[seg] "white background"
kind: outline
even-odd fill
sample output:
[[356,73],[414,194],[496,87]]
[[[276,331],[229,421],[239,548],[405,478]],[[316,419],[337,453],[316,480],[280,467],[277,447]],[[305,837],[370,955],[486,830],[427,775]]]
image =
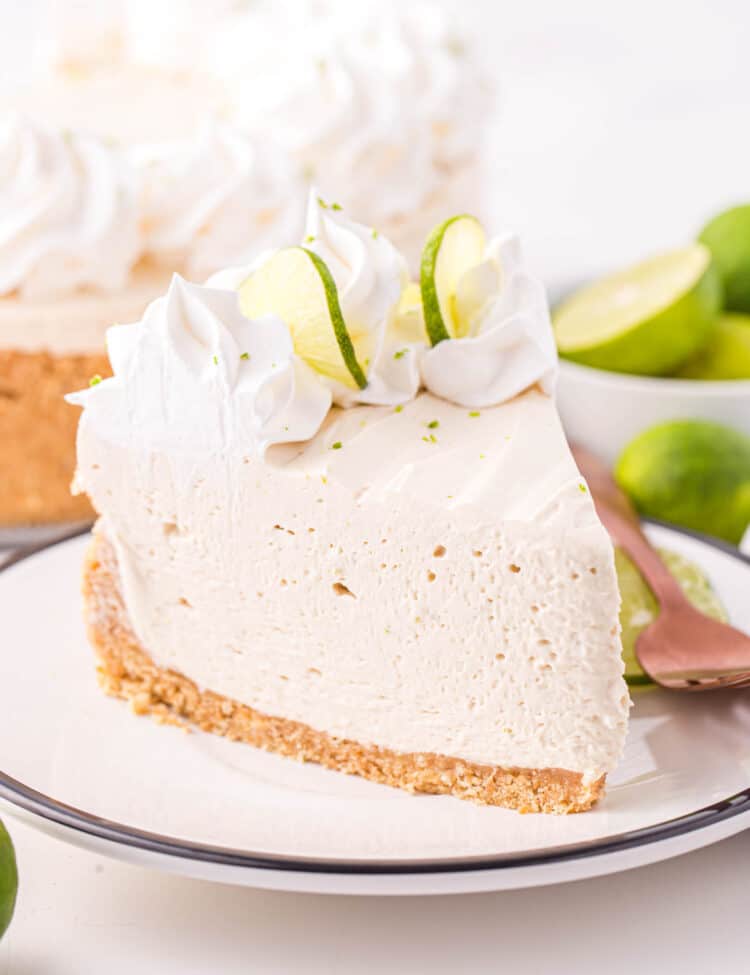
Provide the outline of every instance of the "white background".
[[[583,275],[690,239],[715,210],[750,197],[750,14],[746,0],[438,0],[462,25],[479,31],[485,60],[500,83],[501,120],[487,119],[493,134],[493,185],[498,221],[522,232],[527,253],[550,283]],[[6,89],[26,66],[33,25],[44,22],[51,2],[73,12],[93,7],[99,14],[124,0],[0,0],[0,86]],[[195,0],[201,6],[227,9],[228,0]],[[144,10],[169,0],[126,0]],[[171,0],[185,8],[191,0]]]
[[547,277],[577,276],[689,240],[714,211],[750,197],[750,57],[750,8],[741,0],[629,0],[617,3],[610,0],[517,0],[513,2],[465,2],[477,22],[487,18],[486,49],[499,69],[503,95],[503,112],[497,135],[499,192],[505,204],[500,213],[522,230],[528,252],[539,261]]
[[[91,973],[272,973],[449,972],[580,973],[709,973],[746,968],[748,833],[679,860],[607,878],[554,888],[458,898],[399,900],[347,899],[263,893],[181,880],[106,861],[11,824],[18,848],[22,887],[15,924],[0,947],[0,972],[6,975],[87,975]],[[528,253],[550,282],[579,276],[690,238],[713,209],[750,197],[750,12],[746,0],[684,2],[581,0],[462,0],[462,17],[481,26],[486,53],[502,81],[502,120],[496,132],[495,190],[500,217],[523,232]],[[13,40],[43,4],[2,1],[0,61],[8,71],[19,51]]]

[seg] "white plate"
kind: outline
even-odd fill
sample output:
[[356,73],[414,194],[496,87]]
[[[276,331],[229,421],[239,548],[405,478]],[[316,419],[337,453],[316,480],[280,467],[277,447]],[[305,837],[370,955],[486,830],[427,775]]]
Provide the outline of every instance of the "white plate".
[[24,525],[12,527],[0,525],[0,556],[2,556],[2,550],[11,550],[23,548],[35,547],[52,543],[91,526],[91,519],[85,521],[32,525]]
[[[271,755],[200,732],[191,733],[132,715],[127,705],[101,694],[80,617],[79,575],[88,536],[78,536],[27,556],[0,572],[1,649],[0,660],[0,809],[63,839],[129,861],[194,876],[253,886],[334,893],[418,894],[494,890],[560,882],[638,866],[703,846],[750,826],[750,692],[724,692],[713,695],[670,695],[653,689],[637,692],[625,759],[610,779],[606,800],[589,813],[567,817],[519,814],[444,797],[416,796]],[[750,567],[738,554],[664,527],[651,526],[652,538],[702,563],[738,625],[750,632]]]

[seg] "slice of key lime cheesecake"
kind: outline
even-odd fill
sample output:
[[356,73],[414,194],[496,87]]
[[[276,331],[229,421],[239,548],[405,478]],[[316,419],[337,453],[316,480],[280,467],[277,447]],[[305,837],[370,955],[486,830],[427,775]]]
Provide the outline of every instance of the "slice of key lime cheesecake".
[[106,690],[129,699],[136,711],[193,722],[201,728],[285,755],[416,792],[443,793],[525,811],[574,812],[591,807],[622,752],[629,702],[623,679],[613,550],[566,444],[552,397],[556,364],[544,291],[525,268],[514,237],[486,238],[477,220],[461,216],[438,227],[425,246],[420,282],[409,282],[404,259],[382,234],[348,220],[337,206],[311,197],[304,243],[261,255],[250,267],[224,271],[204,287],[177,278],[139,323],[109,329],[108,348],[114,375],[71,398],[84,407],[78,435],[78,488],[87,492],[100,516],[84,571],[85,616]]

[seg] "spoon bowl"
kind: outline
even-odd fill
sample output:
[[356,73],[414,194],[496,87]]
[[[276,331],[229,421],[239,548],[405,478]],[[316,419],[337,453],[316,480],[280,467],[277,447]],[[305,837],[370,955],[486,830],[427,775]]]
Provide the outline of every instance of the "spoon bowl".
[[573,456],[590,489],[599,517],[615,544],[622,548],[635,564],[652,590],[659,605],[659,613],[655,620],[640,633],[635,643],[635,652],[642,669],[654,682],[670,690],[703,691],[750,684],[750,636],[730,626],[707,617],[694,608],[658,554],[644,535],[636,512],[604,464],[586,449],[572,445]]

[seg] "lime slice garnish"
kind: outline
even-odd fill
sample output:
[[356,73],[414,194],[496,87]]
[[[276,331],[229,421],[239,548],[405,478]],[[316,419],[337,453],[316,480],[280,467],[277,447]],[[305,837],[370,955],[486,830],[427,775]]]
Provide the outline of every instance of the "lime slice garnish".
[[317,371],[351,388],[365,388],[367,379],[358,356],[363,353],[364,362],[369,351],[369,335],[366,330],[349,330],[342,315],[336,284],[325,262],[314,252],[302,247],[293,247],[277,251],[239,286],[239,303],[243,314],[251,319],[272,314],[282,319],[290,330],[296,353]]
[[485,235],[482,226],[473,216],[459,215],[445,221],[433,230],[425,245],[421,259],[420,285],[426,330],[433,346],[448,338],[460,338],[469,333],[470,321],[457,309],[456,298],[459,284],[467,273],[482,262],[485,248]]
[[[622,550],[616,548],[615,561],[621,597],[620,619],[622,630],[622,641],[626,680],[631,684],[649,683],[649,679],[639,665],[635,651],[637,636],[658,616],[658,604],[650,589],[635,566]],[[699,611],[712,618],[726,622],[728,617],[722,604],[702,570],[695,564],[681,555],[659,548],[660,555],[688,599]]]
[[499,264],[494,260],[485,260],[467,270],[458,281],[454,303],[455,315],[459,325],[459,330],[462,336],[470,333],[474,323],[480,316],[488,300],[489,295],[497,294],[500,288],[501,280],[501,270]]
[[724,286],[725,298],[725,308],[729,310],[750,313],[750,205],[746,204],[732,208],[718,215],[709,222],[700,234],[699,240],[708,247],[712,254]]
[[400,340],[407,342],[424,342],[426,333],[420,287],[417,282],[410,282],[403,290],[394,317],[394,327]]
[[9,925],[13,915],[18,887],[18,875],[15,854],[9,835],[0,821],[0,939]]
[[721,306],[722,295],[719,277],[708,249],[699,243],[666,253],[609,276],[578,291],[555,309],[553,323],[559,352],[562,356],[593,367],[620,372],[659,375],[671,372],[703,346],[710,337]]

